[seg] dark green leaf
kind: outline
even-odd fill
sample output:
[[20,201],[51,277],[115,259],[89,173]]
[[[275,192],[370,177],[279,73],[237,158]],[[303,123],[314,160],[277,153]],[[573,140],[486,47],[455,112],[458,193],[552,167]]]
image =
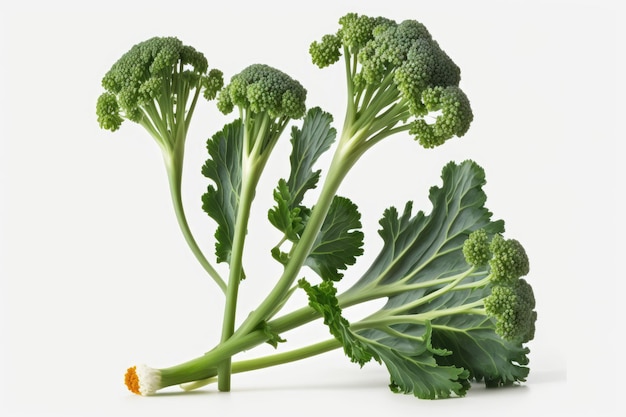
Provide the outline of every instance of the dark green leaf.
[[273,331],[266,321],[262,321],[259,326],[259,329],[262,330],[267,338],[266,342],[277,349],[278,343],[283,343],[287,341],[282,338],[279,334]]
[[343,275],[340,271],[355,263],[357,257],[363,253],[363,234],[359,229],[361,228],[360,215],[356,205],[347,198],[336,196],[332,202],[325,220],[313,246],[312,250],[305,263],[325,280],[339,281]]
[[242,175],[242,154],[243,132],[241,121],[237,120],[225,126],[223,130],[217,133],[207,141],[207,147],[209,158],[202,168],[202,174],[215,183],[208,186],[207,191],[202,197],[203,209],[209,216],[215,220],[218,226],[215,233],[216,241],[216,254],[218,262],[230,262],[236,215],[241,187]]
[[432,204],[432,212],[427,217],[421,210],[412,216],[412,202],[407,203],[401,215],[394,206],[386,210],[380,222],[382,228],[379,232],[384,242],[384,246],[370,268],[355,285],[355,289],[375,281],[380,285],[395,283],[409,277],[408,284],[452,275],[466,269],[467,265],[461,250],[463,244],[470,232],[483,227],[489,233],[499,233],[504,231],[504,223],[500,221],[491,221],[491,213],[483,206],[487,198],[481,187],[485,184],[484,170],[472,161],[466,161],[458,165],[450,163],[444,167],[442,174],[443,187],[431,187],[429,198]]
[[332,115],[323,111],[318,106],[309,110],[305,116],[301,131],[296,126],[292,130],[292,152],[290,157],[291,171],[287,183],[291,195],[290,208],[294,208],[302,202],[305,192],[316,187],[320,174],[319,170],[313,172],[313,166],[321,155],[330,148],[336,137],[336,130],[330,126],[333,120]]
[[427,325],[422,327],[422,334],[417,337],[422,340],[403,338],[377,330],[366,330],[357,334],[368,341],[367,345],[381,360],[386,366],[390,374],[390,388],[397,393],[409,393],[423,399],[448,398],[453,393],[459,396],[464,396],[469,386],[468,379],[469,375],[468,371],[453,364],[444,366],[436,360],[437,355],[448,354],[445,350],[434,348],[431,343],[431,328]]
[[376,354],[371,350],[357,337],[351,332],[348,320],[343,317],[336,296],[336,289],[331,281],[324,281],[318,285],[313,286],[303,279],[299,281],[299,286],[306,291],[309,299],[309,305],[316,311],[321,314],[332,335],[342,344],[345,353],[352,361],[362,366],[372,359],[379,360]]
[[299,241],[299,234],[304,227],[302,214],[302,208],[298,206],[294,207],[289,206],[292,198],[289,188],[285,180],[281,179],[278,186],[274,192],[274,199],[277,203],[268,213],[268,218],[273,226],[284,233],[287,239],[293,242]]
[[[454,393],[461,396],[467,388],[469,379],[483,380],[489,385],[502,385],[523,380],[527,374],[527,350],[522,345],[503,341],[496,333],[493,320],[484,314],[476,313],[455,314],[448,309],[470,304],[483,299],[490,291],[489,285],[478,288],[461,287],[438,295],[437,291],[446,285],[446,279],[470,270],[462,252],[463,243],[472,231],[483,227],[490,235],[503,232],[504,222],[491,220],[491,214],[484,206],[486,197],[482,189],[485,179],[483,169],[469,160],[458,165],[451,163],[445,166],[442,173],[443,186],[431,188],[430,195],[432,210],[429,216],[420,211],[412,215],[412,204],[408,203],[401,214],[394,208],[386,210],[380,224],[384,246],[371,267],[354,286],[343,295],[349,297],[365,290],[389,298],[379,313],[381,317],[395,317],[391,324],[369,327],[359,325],[356,335],[369,341],[368,345],[388,367],[391,375],[393,391],[410,392],[422,398],[446,397]],[[485,266],[464,277],[463,284],[469,284],[485,277],[488,272]],[[425,297],[429,297],[428,302],[419,302]]]
[[[443,317],[433,321],[434,330],[432,339],[435,346],[444,346],[450,350],[450,355],[436,359],[441,364],[448,364],[462,367],[470,371],[470,378],[480,381],[484,381],[487,386],[494,386],[509,385],[517,381],[524,381],[528,375],[529,371],[527,367],[529,350],[520,343],[505,341],[494,332],[494,324],[492,318],[473,315],[456,315]],[[454,294],[459,298],[462,294]]]
[[292,150],[290,157],[291,172],[287,180],[281,179],[277,188],[274,192],[274,198],[277,204],[268,212],[268,217],[272,225],[285,234],[290,241],[295,242],[299,239],[299,234],[303,229],[310,209],[301,204],[306,191],[316,188],[320,175],[320,170],[313,171],[313,167],[319,158],[332,144],[336,136],[336,130],[330,126],[332,116],[316,107],[309,110],[304,118],[302,128],[293,127],[291,140]]
[[273,258],[283,265],[287,265],[287,264],[289,260],[289,254],[280,250],[280,248],[276,247],[275,247],[271,249],[271,254]]

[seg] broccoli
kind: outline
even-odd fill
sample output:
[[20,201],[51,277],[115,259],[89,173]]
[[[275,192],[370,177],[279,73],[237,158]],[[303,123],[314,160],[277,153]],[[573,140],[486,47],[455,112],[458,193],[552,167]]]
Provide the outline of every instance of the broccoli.
[[[358,206],[337,191],[356,163],[381,140],[400,133],[412,136],[427,150],[466,134],[473,119],[470,102],[460,87],[460,69],[439,46],[422,23],[410,19],[399,23],[390,19],[349,13],[339,19],[340,29],[311,44],[309,51],[314,64],[324,69],[344,57],[347,86],[347,108],[340,133],[333,127],[334,117],[319,107],[306,108],[307,89],[287,74],[265,64],[252,64],[235,75],[225,87],[220,76],[208,74],[206,65],[193,66],[199,71],[183,76],[182,64],[170,65],[171,85],[180,86],[181,77],[195,94],[190,107],[180,112],[189,118],[201,89],[225,116],[235,112],[235,118],[206,140],[208,158],[201,170],[208,183],[201,207],[215,222],[215,259],[228,267],[220,342],[202,356],[172,367],[157,369],[142,365],[128,368],[125,381],[130,391],[144,396],[177,384],[187,391],[215,382],[219,391],[231,390],[231,375],[303,359],[340,348],[352,362],[362,366],[373,361],[385,365],[390,374],[390,390],[429,399],[465,395],[473,380],[494,387],[525,381],[529,372],[527,343],[534,338],[537,317],[533,290],[526,278],[530,271],[528,253],[520,242],[505,236],[504,221],[494,219],[485,205],[485,172],[475,161],[449,162],[441,170],[441,183],[430,189],[431,212],[415,211],[410,200],[401,211],[392,206],[383,212],[379,232],[383,245],[367,270],[342,292],[335,283],[349,278],[350,269],[364,252],[364,235]],[[279,178],[273,192],[274,204],[267,212],[268,221],[278,230],[269,255],[283,267],[266,297],[236,325],[239,289],[245,282],[267,272],[244,268],[245,246],[255,196],[271,153],[290,124],[289,177]],[[97,103],[100,126],[115,130],[123,117],[145,124],[159,143],[170,141],[171,124],[181,119],[177,111],[156,123],[152,119],[190,95],[159,99],[155,92],[170,92],[167,87],[155,88],[150,73],[164,65],[146,64],[156,48],[150,43],[130,55],[121,67],[145,68],[131,94],[113,86],[135,84],[104,82],[107,91]],[[287,351],[286,332],[322,319],[331,338]],[[386,300],[384,305],[360,319],[349,321],[343,311],[374,300]],[[267,342],[280,352],[243,361],[232,360],[235,355]],[[308,304],[285,313],[285,305],[297,291],[306,294]],[[317,164],[322,154],[334,148],[324,178]],[[187,64],[189,55],[197,56],[188,51],[175,56]],[[127,74],[114,66],[111,72]],[[315,196],[308,192],[320,186]],[[176,145],[183,136],[174,135]],[[137,76],[123,75],[131,81]]]
[[[230,195],[228,204],[224,204],[224,192],[211,185],[203,197],[203,209],[219,223],[216,235],[216,254],[219,261],[228,262],[230,266],[222,335],[222,341],[226,341],[234,331],[239,281],[244,277],[242,257],[251,206],[261,174],[278,139],[291,119],[302,119],[306,110],[306,89],[297,81],[278,69],[262,64],[252,64],[231,78],[230,82],[219,93],[217,104],[219,110],[227,114],[238,108],[239,118],[213,137],[208,143],[210,158],[203,168],[203,173],[218,186],[224,183],[218,163],[220,150],[231,149],[226,168],[232,174],[227,182]],[[226,361],[220,371],[219,386],[221,390],[230,390],[230,362]]]
[[[438,146],[454,136],[463,136],[469,129],[473,116],[468,98],[459,87],[460,69],[432,38],[425,26],[414,20],[406,20],[400,23],[384,18],[349,13],[338,20],[341,26],[337,33],[323,36],[320,41],[313,42],[310,47],[311,61],[322,69],[344,58],[348,96],[348,100],[342,140],[352,143],[355,153],[360,153],[384,138],[399,132],[408,131],[423,147],[430,148]],[[430,124],[427,118],[436,113],[435,120]]]
[[190,230],[183,207],[181,195],[181,187],[185,144],[188,130],[200,93],[208,100],[214,99],[218,91],[223,85],[223,76],[221,71],[216,69],[209,70],[208,61],[204,55],[192,47],[184,44],[176,37],[154,37],[135,45],[120,58],[103,77],[102,86],[106,91],[98,98],[96,108],[97,119],[101,128],[112,131],[118,130],[125,119],[135,122],[147,130],[159,146],[162,152],[168,177],[171,196],[179,225],[188,244],[200,263],[222,290],[226,291],[226,285],[218,273],[204,256]]

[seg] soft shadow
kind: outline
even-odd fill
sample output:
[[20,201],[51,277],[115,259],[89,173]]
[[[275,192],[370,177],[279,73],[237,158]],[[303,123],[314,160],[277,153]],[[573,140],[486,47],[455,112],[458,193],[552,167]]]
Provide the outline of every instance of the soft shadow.
[[167,397],[184,396],[188,396],[207,395],[216,392],[211,390],[205,389],[198,389],[190,391],[187,391],[180,389],[177,391],[160,391],[154,394],[150,395],[150,397]]

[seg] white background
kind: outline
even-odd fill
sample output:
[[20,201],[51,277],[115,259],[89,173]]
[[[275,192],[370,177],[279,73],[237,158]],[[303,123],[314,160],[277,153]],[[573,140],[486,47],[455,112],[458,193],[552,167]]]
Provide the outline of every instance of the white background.
[[[277,416],[360,415],[527,415],[534,412],[565,416],[584,410],[605,416],[623,414],[624,404],[616,400],[624,364],[615,338],[625,330],[620,292],[624,289],[622,261],[623,169],[623,128],[618,132],[617,117],[622,114],[623,40],[615,1],[326,1],[140,2],[111,0],[104,2],[3,2],[1,16],[0,115],[0,414],[8,416],[72,416],[273,415]],[[261,62],[280,68],[302,82],[309,91],[308,106],[319,105],[334,114],[339,128],[345,101],[342,67],[319,70],[310,63],[307,51],[310,42],[336,30],[338,18],[348,11],[421,21],[462,69],[462,87],[471,99],[476,119],[468,134],[435,150],[423,150],[406,135],[389,139],[361,160],[340,191],[360,205],[367,240],[366,255],[345,280],[355,279],[378,249],[377,222],[384,208],[410,200],[428,212],[427,189],[437,183],[441,167],[449,160],[475,159],[487,172],[488,207],[507,222],[507,235],[523,242],[532,260],[529,280],[535,289],[539,315],[536,339],[530,343],[531,373],[526,384],[509,389],[486,390],[477,383],[464,399],[425,401],[388,392],[385,369],[371,364],[360,370],[336,352],[274,369],[234,376],[231,394],[216,393],[215,386],[184,396],[176,388],[146,399],[126,392],[121,379],[126,367],[138,362],[164,368],[208,351],[218,338],[222,305],[218,291],[194,260],[176,227],[158,148],[144,131],[128,122],[115,134],[98,129],[94,110],[102,76],[129,46],[153,36],[175,36],[205,53],[211,66],[219,68],[229,77],[251,63]],[[257,197],[246,260],[250,278],[242,287],[242,309],[251,309],[275,277],[278,268],[266,252],[277,236],[264,220],[276,179],[287,174],[287,137],[274,155]],[[198,172],[205,158],[204,141],[226,121],[209,102],[198,109],[190,135],[183,188],[189,220],[203,249],[212,253],[213,222],[200,210],[199,199],[208,184]],[[293,344],[327,337],[326,329],[315,325],[306,331],[287,336]]]

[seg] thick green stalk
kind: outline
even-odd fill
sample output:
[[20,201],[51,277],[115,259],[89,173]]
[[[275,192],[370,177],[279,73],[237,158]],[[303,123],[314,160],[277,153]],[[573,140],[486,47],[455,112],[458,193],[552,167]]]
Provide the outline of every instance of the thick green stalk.
[[213,377],[217,376],[217,369],[218,365],[235,354],[249,349],[264,342],[266,337],[262,331],[257,331],[240,338],[231,338],[215,347],[214,349],[199,357],[172,367],[160,369],[162,382],[162,388],[173,385],[181,384]]
[[[230,271],[227,289],[223,321],[221,340],[223,342],[227,340],[233,335],[235,324],[239,284],[243,275],[243,255],[248,224],[252,203],[260,175],[260,171],[252,161],[246,160],[244,163],[242,177],[242,184],[236,217],[230,264]],[[229,358],[218,366],[218,387],[220,391],[230,391],[231,360]]]
[[[246,126],[244,132],[242,162],[242,182],[235,222],[235,227],[231,254],[229,279],[227,288],[221,339],[222,344],[234,334],[239,285],[243,274],[243,256],[246,237],[251,208],[259,180],[280,133],[280,130],[275,137],[270,136],[273,126],[273,122],[270,116],[264,112],[255,115],[255,122],[250,126]],[[223,391],[230,391],[231,369],[231,358],[229,357],[218,365],[218,390]]]

